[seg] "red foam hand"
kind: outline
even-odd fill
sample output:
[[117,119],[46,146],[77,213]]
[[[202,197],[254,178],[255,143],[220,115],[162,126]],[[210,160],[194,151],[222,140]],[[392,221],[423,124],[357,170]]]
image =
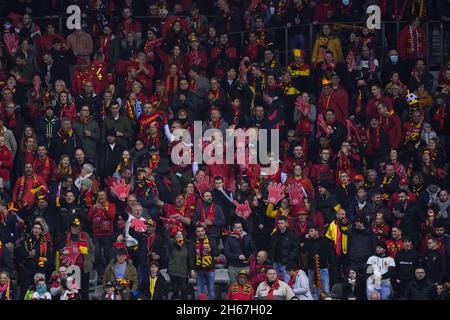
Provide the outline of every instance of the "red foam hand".
[[130,226],[137,232],[145,232],[146,230],[146,225],[145,221],[138,219],[132,219],[131,222]]
[[296,109],[302,113],[303,115],[307,115],[306,109],[308,106],[308,104],[304,102],[302,97],[300,96],[298,96],[295,103]]
[[73,265],[76,261],[79,255],[80,255],[80,251],[78,247],[76,246],[72,246],[70,247],[64,247],[62,251],[61,252],[67,251],[68,252],[67,256],[66,254],[61,254],[60,256],[60,260],[62,264],[68,267],[69,266]]
[[203,193],[207,191],[211,191],[212,187],[212,184],[209,176],[197,176],[195,180],[194,184],[197,188],[201,196],[203,197]]
[[270,183],[268,187],[269,194],[268,198],[269,202],[275,205],[282,199],[284,198],[284,189],[285,187],[280,183]]
[[111,191],[121,200],[123,200],[127,198],[129,194],[131,187],[131,186],[126,183],[125,179],[120,179],[120,180],[113,182],[111,187]]
[[289,195],[291,205],[296,206],[300,205],[301,204],[304,197],[304,194],[302,186],[300,184],[296,183],[297,184],[291,184],[287,187],[287,191]]
[[250,216],[251,212],[251,210],[248,201],[244,201],[246,202],[243,204],[238,203],[235,199],[233,202],[234,203],[236,207],[235,211],[237,216],[244,218],[242,219],[246,219]]

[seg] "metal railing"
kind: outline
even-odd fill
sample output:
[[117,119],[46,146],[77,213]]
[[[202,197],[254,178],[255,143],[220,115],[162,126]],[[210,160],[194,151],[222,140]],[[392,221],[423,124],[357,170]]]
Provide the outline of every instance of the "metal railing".
[[[306,24],[302,24],[289,27],[283,26],[267,28],[266,30],[276,33],[277,36],[283,35],[279,42],[274,46],[277,50],[278,57],[283,57],[280,60],[286,67],[289,62],[289,55],[290,51],[289,44],[289,39],[293,36],[298,35],[295,30],[309,30],[302,35],[307,39],[305,50],[311,54],[316,37],[323,25],[330,25],[333,29],[333,26],[340,25],[354,26],[356,30],[359,27],[365,27],[365,22],[327,22],[329,23]],[[425,31],[425,39],[427,47],[427,51],[426,62],[428,66],[441,67],[445,62],[444,60],[446,47],[444,41],[444,26],[442,21],[438,20],[430,20],[423,23],[423,27]],[[379,58],[384,57],[389,49],[386,33],[387,29],[390,32],[395,30],[395,35],[390,39],[398,39],[400,33],[404,25],[406,25],[408,21],[382,21],[381,25],[381,29],[374,32],[378,39],[376,48]],[[437,26],[439,30],[440,41],[439,59],[438,57],[439,64],[430,64],[431,60],[432,30],[431,26]],[[59,27],[59,31],[66,35],[68,31],[65,27],[67,16],[51,16],[49,17],[34,17],[33,20],[38,23],[44,21],[48,22],[51,21]],[[244,30],[239,32],[227,33],[231,36],[239,37],[239,42],[240,48],[243,48],[248,35],[251,31]],[[136,16],[135,19],[145,25],[155,18],[151,16]],[[113,17],[113,21],[120,21],[119,17]],[[279,46],[281,41],[282,47]],[[450,55],[449,51],[446,56]],[[383,59],[379,59],[381,63]]]

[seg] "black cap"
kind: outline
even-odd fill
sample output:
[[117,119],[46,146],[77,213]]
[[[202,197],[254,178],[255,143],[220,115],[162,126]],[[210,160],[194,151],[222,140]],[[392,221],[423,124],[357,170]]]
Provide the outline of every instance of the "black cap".
[[105,288],[109,288],[114,287],[114,286],[113,282],[110,281],[105,284]]
[[54,44],[58,44],[62,43],[61,39],[60,39],[57,37],[55,37],[52,41],[52,46]]
[[387,246],[385,242],[383,241],[378,241],[376,245],[378,247],[385,248],[383,249],[387,250]]
[[329,188],[328,183],[327,181],[323,180],[324,181],[319,181],[318,183],[318,187],[323,187],[321,188],[327,189]]

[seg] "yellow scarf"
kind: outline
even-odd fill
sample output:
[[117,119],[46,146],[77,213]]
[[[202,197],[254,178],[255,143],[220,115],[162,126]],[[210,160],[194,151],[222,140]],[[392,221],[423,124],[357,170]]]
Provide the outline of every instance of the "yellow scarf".
[[150,296],[152,300],[153,298],[155,288],[155,284],[156,284],[157,277],[153,278],[150,275],[150,286],[149,291],[150,289]]

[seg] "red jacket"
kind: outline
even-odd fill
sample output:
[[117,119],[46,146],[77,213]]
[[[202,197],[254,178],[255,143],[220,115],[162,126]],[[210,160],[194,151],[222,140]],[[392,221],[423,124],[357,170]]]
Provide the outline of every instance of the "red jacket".
[[253,288],[257,288],[259,284],[265,281],[266,281],[266,272],[268,268],[272,268],[272,265],[268,264],[258,264],[256,258],[252,255],[249,260],[249,282],[252,286]]
[[331,109],[335,112],[336,120],[342,123],[345,123],[345,120],[348,119],[349,113],[348,111],[349,107],[349,98],[347,92],[340,87],[336,90],[332,90],[331,97],[321,94],[318,101],[318,110],[320,114],[324,114],[327,109]]
[[425,58],[426,54],[425,35],[424,30],[420,26],[416,30],[412,30],[408,24],[402,30],[400,33],[398,43],[398,50],[400,58],[404,60],[414,60],[420,58]]
[[374,97],[370,99],[367,103],[366,111],[367,119],[369,120],[372,118],[378,118],[377,103],[381,101],[386,103],[388,107],[388,110],[392,110],[393,106],[393,102],[392,98],[386,96],[382,96],[380,97],[382,98],[378,99]]
[[34,160],[33,165],[35,172],[39,175],[43,177],[47,184],[53,179],[55,174],[56,174],[57,168],[55,161],[53,160],[52,160],[48,155],[44,161],[42,161],[37,158]]
[[335,5],[333,0],[330,0],[328,4],[323,1],[315,7],[314,8],[313,17],[313,21],[324,22],[330,21],[331,20],[327,18],[327,12],[330,11],[334,12],[335,10]]
[[185,74],[188,74],[189,69],[193,66],[198,66],[200,69],[200,74],[204,74],[207,68],[208,64],[208,60],[207,53],[203,50],[200,50],[196,51],[190,51],[190,52],[186,54],[184,66],[185,70],[184,69]]
[[94,206],[90,208],[87,219],[90,224],[91,224],[92,230],[94,236],[113,236],[114,221],[116,213],[116,208],[114,204],[108,202],[108,208],[103,208],[101,209]]
[[399,116],[393,111],[392,110],[388,116],[384,116],[380,118],[380,123],[387,136],[388,136],[389,142],[390,147],[398,150],[402,137],[402,131],[401,122]]
[[47,185],[45,181],[40,175],[35,174],[30,177],[21,176],[16,182],[13,193],[13,201],[18,202],[20,206],[31,207],[35,202],[35,195],[30,191],[38,187],[43,187],[39,193],[47,194],[48,190]]
[[308,176],[312,179],[317,183],[320,181],[326,181],[330,184],[334,184],[334,173],[332,168],[331,168],[329,162],[328,164],[322,163],[317,163],[310,166],[307,171],[306,169],[305,172],[306,176]]
[[13,156],[11,151],[5,145],[1,147],[0,148],[0,177],[5,181],[10,181],[10,178],[11,170],[13,166]]

